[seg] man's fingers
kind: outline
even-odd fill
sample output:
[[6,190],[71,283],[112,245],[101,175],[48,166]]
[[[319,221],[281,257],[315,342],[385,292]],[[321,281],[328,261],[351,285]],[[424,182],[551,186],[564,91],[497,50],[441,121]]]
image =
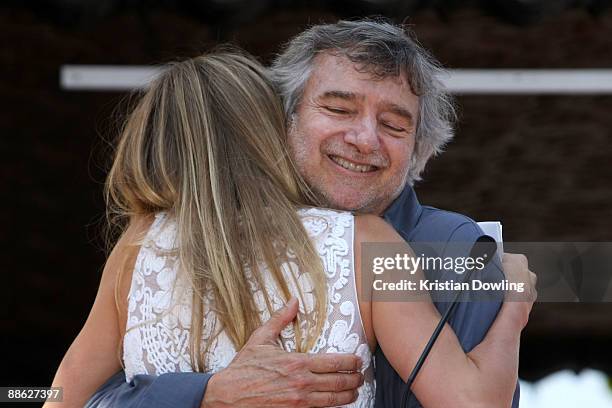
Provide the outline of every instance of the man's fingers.
[[312,389],[321,392],[337,392],[355,390],[363,384],[364,378],[360,372],[355,372],[351,373],[336,373],[314,374]]
[[315,392],[311,394],[309,399],[310,403],[309,407],[310,406],[317,407],[333,407],[347,405],[355,401],[358,396],[358,392],[355,390],[347,390],[349,391],[336,392]]
[[333,373],[341,371],[357,371],[361,370],[362,364],[361,358],[353,354],[328,353],[330,354],[310,354],[309,357],[308,367],[311,372],[316,373]]
[[291,298],[284,307],[276,311],[268,321],[266,322],[252,334],[248,342],[251,345],[276,344],[281,331],[290,323],[294,320],[297,315],[298,309],[298,300],[295,298]]

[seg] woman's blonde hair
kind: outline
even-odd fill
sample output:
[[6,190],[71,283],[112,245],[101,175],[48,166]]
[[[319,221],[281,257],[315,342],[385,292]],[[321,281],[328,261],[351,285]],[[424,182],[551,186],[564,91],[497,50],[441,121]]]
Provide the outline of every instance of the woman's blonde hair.
[[[313,346],[325,320],[327,300],[327,286],[322,264],[296,212],[296,208],[314,200],[291,160],[286,147],[285,119],[281,102],[265,75],[265,69],[252,58],[235,51],[218,51],[210,54],[170,64],[148,88],[130,115],[120,135],[112,166],[105,185],[108,219],[113,221],[165,211],[176,220],[179,266],[188,274],[193,290],[191,326],[191,358],[194,371],[205,371],[205,353],[200,352],[204,317],[203,300],[205,288],[212,288],[219,322],[237,349],[242,348],[253,331],[262,323],[246,273],[251,273],[260,288],[264,288],[264,273],[270,273],[285,299],[294,296],[305,298],[298,285],[298,294],[292,292],[281,267],[288,253],[293,253],[300,271],[310,278],[315,304],[310,313],[300,313],[294,327],[298,351],[305,351]],[[268,293],[263,290],[268,309],[272,312]]]

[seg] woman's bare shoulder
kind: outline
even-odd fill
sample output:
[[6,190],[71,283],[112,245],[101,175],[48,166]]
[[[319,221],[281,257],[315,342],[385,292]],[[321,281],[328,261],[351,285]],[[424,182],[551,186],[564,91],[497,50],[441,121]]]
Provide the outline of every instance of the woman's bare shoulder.
[[376,215],[369,214],[355,215],[355,238],[357,242],[402,242],[404,241],[391,225],[386,222],[383,218]]
[[141,241],[145,237],[155,218],[155,214],[151,213],[152,214],[137,214],[130,217],[129,223],[126,229],[117,244],[125,245],[130,246]]
[[117,242],[109,258],[105,269],[109,269],[116,286],[115,291],[115,300],[119,308],[119,318],[121,334],[123,336],[127,319],[127,298],[131,285],[133,272],[137,257],[143,240],[146,236],[155,218],[155,214],[148,214],[144,215],[137,215],[130,217],[129,224]]

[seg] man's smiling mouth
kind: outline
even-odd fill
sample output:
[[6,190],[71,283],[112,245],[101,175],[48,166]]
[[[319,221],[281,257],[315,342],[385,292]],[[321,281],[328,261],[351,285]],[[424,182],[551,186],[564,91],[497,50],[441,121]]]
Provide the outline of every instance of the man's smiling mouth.
[[350,171],[362,173],[372,172],[373,171],[378,170],[378,167],[372,165],[362,164],[355,163],[341,157],[333,155],[328,155],[329,158],[335,163],[341,167]]

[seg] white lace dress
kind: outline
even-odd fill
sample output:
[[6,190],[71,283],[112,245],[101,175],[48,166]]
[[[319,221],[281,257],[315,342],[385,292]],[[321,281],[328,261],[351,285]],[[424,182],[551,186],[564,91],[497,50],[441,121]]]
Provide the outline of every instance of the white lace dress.
[[[175,248],[176,224],[166,213],[158,213],[143,242],[135,264],[128,300],[128,316],[123,348],[126,381],[130,382],[136,374],[160,375],[171,372],[191,372],[189,331],[191,324],[191,314],[192,290],[186,278],[179,270]],[[360,315],[354,273],[353,250],[354,218],[350,213],[316,208],[299,210],[300,217],[322,260],[328,283],[328,309],[323,331],[310,353],[355,353],[362,358],[365,381],[359,390],[359,397],[350,407],[373,407],[375,386],[372,359]],[[217,318],[212,306],[214,299],[210,291],[204,297],[204,321],[202,343],[203,347],[212,340],[205,359],[207,369],[213,373],[229,365],[237,352],[225,332],[213,337]],[[261,290],[252,282],[255,300],[260,309],[262,322],[270,317],[264,302]],[[288,351],[295,351],[293,331],[290,326],[281,333],[283,347]],[[281,308],[284,302],[272,283],[267,289],[274,309]],[[305,295],[303,308],[312,303],[312,295],[308,295],[308,279],[297,279]],[[296,271],[297,267],[289,258],[282,269]]]

